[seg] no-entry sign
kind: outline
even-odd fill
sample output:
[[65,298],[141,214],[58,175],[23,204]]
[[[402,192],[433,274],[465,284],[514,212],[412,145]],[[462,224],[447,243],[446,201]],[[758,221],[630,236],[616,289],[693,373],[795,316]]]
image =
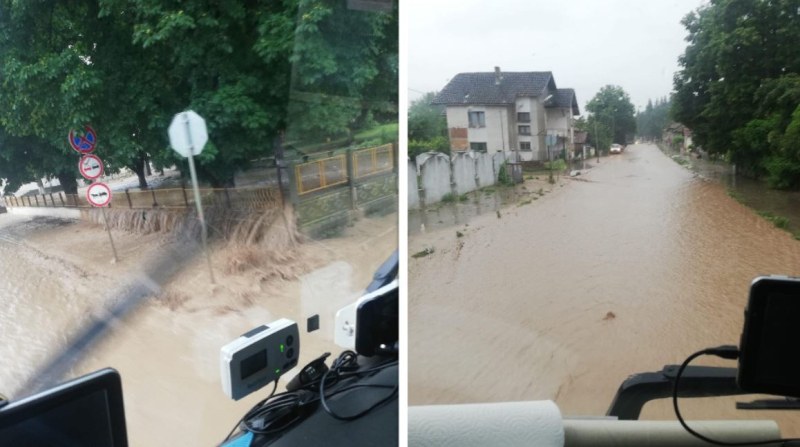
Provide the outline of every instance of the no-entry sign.
[[79,162],[79,170],[82,176],[88,180],[94,180],[103,175],[104,166],[100,158],[94,155],[84,155]]
[[104,207],[110,203],[112,195],[110,188],[105,183],[99,182],[91,184],[87,190],[87,199],[90,204],[96,207]]

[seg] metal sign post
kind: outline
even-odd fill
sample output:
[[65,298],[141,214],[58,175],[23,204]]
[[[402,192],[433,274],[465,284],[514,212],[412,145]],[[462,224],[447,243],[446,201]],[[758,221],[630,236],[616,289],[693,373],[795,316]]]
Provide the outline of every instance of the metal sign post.
[[215,285],[215,280],[209,251],[207,245],[207,228],[204,216],[193,156],[201,153],[208,139],[205,122],[199,115],[192,111],[187,111],[175,115],[169,129],[170,142],[174,150],[188,159],[193,189],[194,197],[201,226],[202,243],[206,258],[210,276],[211,283]]

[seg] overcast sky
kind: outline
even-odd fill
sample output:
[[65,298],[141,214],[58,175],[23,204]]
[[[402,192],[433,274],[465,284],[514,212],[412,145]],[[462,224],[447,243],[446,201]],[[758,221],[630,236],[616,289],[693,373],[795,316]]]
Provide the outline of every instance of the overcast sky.
[[686,47],[685,38],[687,34],[680,21],[686,14],[704,4],[706,0],[412,0],[403,3],[408,6],[408,70],[409,100],[413,101],[424,92],[441,90],[454,75],[460,72],[490,72],[498,65],[502,71],[552,71],[558,88],[575,88],[582,115],[586,104],[604,84],[615,84],[623,87],[636,107],[644,108],[648,100],[668,95],[672,89],[672,75],[678,68],[677,59]]

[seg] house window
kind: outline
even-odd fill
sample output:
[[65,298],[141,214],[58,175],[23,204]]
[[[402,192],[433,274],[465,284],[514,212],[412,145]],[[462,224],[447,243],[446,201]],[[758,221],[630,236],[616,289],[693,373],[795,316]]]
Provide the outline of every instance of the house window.
[[520,142],[520,150],[523,151],[531,151],[531,142]]
[[470,144],[470,148],[472,151],[479,152],[487,152],[487,143],[483,142],[471,142]]
[[486,126],[485,121],[485,112],[468,112],[469,122],[469,128],[482,128]]
[[530,113],[528,112],[518,112],[517,115],[517,121],[521,123],[529,123],[530,121]]
[[531,135],[531,126],[524,125],[522,126],[518,126],[518,133],[521,135]]

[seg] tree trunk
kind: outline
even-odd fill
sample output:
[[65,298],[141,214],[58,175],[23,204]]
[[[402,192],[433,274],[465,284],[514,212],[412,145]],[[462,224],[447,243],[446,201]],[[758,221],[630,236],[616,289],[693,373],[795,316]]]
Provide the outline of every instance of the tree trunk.
[[57,174],[60,183],[63,189],[66,194],[77,194],[78,184],[77,186],[77,181],[73,173],[69,171],[62,171]]
[[140,189],[144,190],[148,189],[148,186],[146,178],[146,171],[145,167],[146,163],[146,159],[144,155],[140,154],[135,160],[131,168],[137,175],[139,181],[139,185]]

